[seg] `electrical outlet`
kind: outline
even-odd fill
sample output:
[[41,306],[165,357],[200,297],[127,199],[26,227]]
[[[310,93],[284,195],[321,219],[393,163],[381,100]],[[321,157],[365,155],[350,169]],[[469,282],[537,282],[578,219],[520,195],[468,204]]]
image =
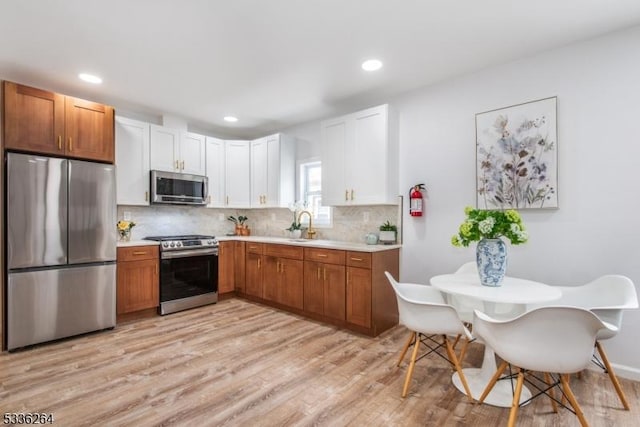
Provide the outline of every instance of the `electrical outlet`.
[[363,221],[365,222],[369,222],[370,218],[370,213],[368,211],[364,211],[366,212],[363,212]]
[[131,212],[129,211],[124,211],[123,216],[123,220],[127,221],[131,220]]
[[225,220],[225,216],[224,213],[219,213],[218,215],[218,219],[219,221],[223,221]]

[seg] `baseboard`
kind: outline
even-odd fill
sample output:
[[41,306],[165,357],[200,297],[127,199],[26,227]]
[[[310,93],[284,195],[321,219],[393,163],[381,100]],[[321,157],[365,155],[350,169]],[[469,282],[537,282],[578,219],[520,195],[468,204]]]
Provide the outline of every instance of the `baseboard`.
[[[612,367],[617,377],[635,381],[640,381],[640,369],[624,365],[612,363]],[[599,367],[593,364],[590,364],[589,369],[597,371],[602,371]]]

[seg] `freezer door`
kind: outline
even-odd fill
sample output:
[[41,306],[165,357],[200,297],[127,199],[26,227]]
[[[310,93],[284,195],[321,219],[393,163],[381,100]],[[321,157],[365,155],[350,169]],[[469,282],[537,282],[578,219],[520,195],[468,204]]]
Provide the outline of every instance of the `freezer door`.
[[69,160],[69,214],[68,260],[69,264],[87,263],[116,260],[116,192],[115,167],[112,165],[81,161]]
[[116,310],[116,264],[73,267],[14,273],[8,274],[7,303],[7,348],[11,350],[30,345],[111,327],[115,326]]
[[63,159],[13,153],[7,153],[7,160],[7,257],[8,269],[61,265],[67,263],[67,161]]

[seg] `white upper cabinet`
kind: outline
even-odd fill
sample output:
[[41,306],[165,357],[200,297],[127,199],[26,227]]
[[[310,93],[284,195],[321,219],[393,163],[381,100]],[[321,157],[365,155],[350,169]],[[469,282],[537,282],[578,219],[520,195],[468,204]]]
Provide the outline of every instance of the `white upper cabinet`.
[[149,153],[150,145],[150,124],[121,117],[115,117],[115,142],[117,197],[117,205],[149,205],[149,179],[150,161]]
[[244,141],[232,140],[225,142],[225,207],[243,208],[247,208],[251,206],[250,197],[250,188],[251,184],[250,171],[250,141]]
[[151,125],[151,155],[150,159],[151,169],[172,172],[179,172],[200,175],[205,175],[206,169],[205,136],[193,133],[178,130],[156,125]]
[[396,122],[390,119],[388,106],[383,105],[322,122],[322,176],[323,204],[331,206],[393,204],[398,204],[398,163]]
[[211,137],[206,137],[206,174],[208,178],[208,187],[209,193],[207,207],[225,207],[225,143],[223,140]]
[[182,132],[180,135],[180,162],[181,172],[190,174],[201,175],[205,175],[206,171],[206,136],[189,132]]
[[283,134],[274,134],[251,142],[251,207],[286,207],[295,200],[295,140]]

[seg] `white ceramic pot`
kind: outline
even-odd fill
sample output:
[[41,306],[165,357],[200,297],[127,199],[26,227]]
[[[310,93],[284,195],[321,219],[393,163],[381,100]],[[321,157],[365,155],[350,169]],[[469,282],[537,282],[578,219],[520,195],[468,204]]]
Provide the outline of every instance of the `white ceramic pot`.
[[394,231],[380,231],[379,238],[380,242],[387,244],[390,244],[395,243],[396,239],[396,232]]

